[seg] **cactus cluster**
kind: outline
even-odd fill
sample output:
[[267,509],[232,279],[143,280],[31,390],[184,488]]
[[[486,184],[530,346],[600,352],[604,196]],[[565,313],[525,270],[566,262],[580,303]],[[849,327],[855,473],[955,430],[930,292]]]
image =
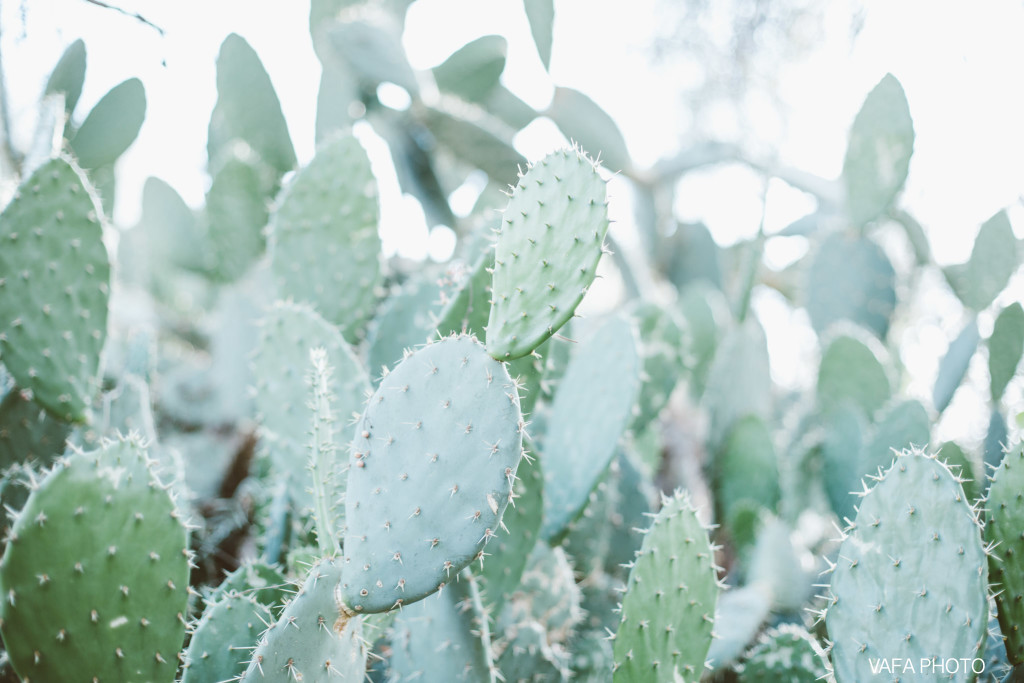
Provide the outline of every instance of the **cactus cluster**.
[[[984,223],[967,262],[939,270],[919,225],[898,206],[915,138],[900,82],[885,76],[855,117],[841,179],[805,185],[819,196],[819,210],[786,228],[722,249],[705,226],[678,223],[669,209],[681,164],[638,169],[612,119],[584,94],[557,84],[550,108],[536,111],[501,84],[508,46],[501,36],[479,37],[432,70],[413,70],[399,46],[407,2],[312,1],[309,31],[323,67],[315,155],[301,167],[271,79],[247,41],[233,34],[221,46],[207,145],[209,186],[202,207],[191,207],[163,180],[146,182],[140,224],[118,228],[110,218],[114,163],[136,137],[146,98],[137,79],[116,87],[76,126],[86,48],[72,44],[53,70],[41,104],[66,112],[47,132],[60,148],[20,158],[0,224],[0,500],[8,513],[0,563],[0,681],[321,681],[616,682],[738,681],[991,680],[1024,675],[1024,448],[1009,443],[1024,354],[1024,312],[1006,288],[1019,265],[1018,241],[1005,211]],[[401,189],[418,200],[431,225],[446,225],[456,234],[456,253],[445,263],[417,262],[382,252],[379,171],[364,145],[367,125],[386,142]],[[922,281],[961,301],[932,392],[910,392],[897,336],[915,322],[911,298]],[[758,304],[771,288],[816,339],[804,387],[782,386],[773,366],[778,340]],[[989,433],[984,444],[935,438],[935,422],[958,409],[987,356]],[[527,163],[512,136],[542,115],[556,123],[569,144]],[[608,178],[619,171],[635,194],[637,235],[618,234],[610,224]],[[551,59],[552,0],[527,0],[523,6],[545,68]],[[784,271],[767,267],[765,244],[779,236],[806,239],[808,253]],[[454,188],[482,185],[474,209],[456,214],[449,200]],[[402,111],[381,104],[377,88],[404,87],[412,103]]]

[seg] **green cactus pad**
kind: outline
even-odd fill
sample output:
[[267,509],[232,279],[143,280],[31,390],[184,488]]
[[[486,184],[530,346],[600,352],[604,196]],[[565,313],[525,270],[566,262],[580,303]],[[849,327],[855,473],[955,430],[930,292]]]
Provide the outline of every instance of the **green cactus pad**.
[[77,39],[67,47],[55,66],[49,77],[44,91],[45,95],[60,93],[64,95],[64,101],[65,111],[70,115],[74,111],[83,87],[86,68],[86,48],[83,39]]
[[308,493],[309,477],[306,470],[311,416],[309,408],[310,391],[307,379],[311,350],[322,346],[327,352],[328,365],[334,370],[332,386],[335,397],[333,412],[342,425],[347,425],[352,416],[360,412],[370,388],[369,380],[352,350],[335,327],[325,321],[308,305],[277,301],[267,312],[262,321],[259,341],[253,359],[253,372],[256,379],[256,406],[260,421],[268,436],[267,450],[270,454],[275,470],[289,477],[289,490],[293,500],[299,507],[312,509],[312,501]]
[[880,338],[885,338],[896,303],[895,271],[884,251],[870,239],[835,232],[824,239],[813,258],[806,282],[807,310],[814,328],[821,336],[837,321],[850,321],[865,328]]
[[691,396],[696,400],[703,394],[717,346],[724,335],[725,322],[729,319],[729,309],[723,293],[704,282],[694,282],[681,290],[678,308],[682,315],[686,334],[683,350],[683,358]]
[[854,329],[850,329],[830,340],[823,352],[817,383],[817,402],[822,411],[827,413],[835,410],[843,404],[850,404],[859,408],[870,418],[890,398],[892,389],[885,367],[878,357],[885,352],[877,343]]
[[[954,475],[935,458],[917,450],[903,452],[870,492],[864,495],[854,524],[838,552],[831,579],[831,594],[824,619],[833,645],[831,656],[838,681],[865,681],[872,677],[872,660],[900,658],[919,664],[923,659],[976,658],[985,641],[988,621],[988,566],[977,519]],[[962,667],[950,679],[961,681],[973,680],[973,674]]]
[[70,141],[70,149],[83,169],[92,169],[113,164],[135,140],[144,121],[146,110],[146,97],[142,82],[135,77],[118,84],[99,100]]
[[741,674],[740,680],[744,683],[815,683],[826,678],[827,674],[823,650],[811,634],[802,627],[790,624],[785,624],[776,629],[769,629],[748,655]]
[[188,647],[184,653],[184,662],[181,683],[207,683],[213,681],[225,681],[242,675],[250,658],[250,649],[273,619],[270,609],[251,597],[231,592],[226,594],[218,601],[208,604],[201,618],[196,624]]
[[368,349],[368,369],[372,378],[376,379],[385,368],[389,369],[403,358],[405,349],[418,347],[429,338],[434,327],[431,316],[436,313],[440,292],[439,285],[426,278],[417,278],[407,282],[399,289],[391,294],[381,305],[367,335]]
[[948,266],[944,271],[947,280],[960,300],[969,308],[979,312],[988,307],[1008,283],[1012,275],[1019,267],[1019,244],[1006,211],[1001,210],[985,222],[981,227],[975,240],[970,257],[966,263]]
[[999,401],[1009,382],[1015,374],[1024,352],[1024,309],[1020,302],[1015,302],[1001,311],[995,321],[992,333],[987,342],[989,355],[990,390],[993,402]]
[[701,676],[712,637],[712,623],[718,592],[717,570],[707,531],[700,522],[687,496],[677,493],[674,497],[665,499],[661,510],[654,519],[631,569],[621,608],[621,621],[614,639],[615,681],[696,680]]
[[41,166],[19,189],[18,193],[0,216],[0,357],[18,384],[32,392],[35,401],[64,421],[83,421],[87,404],[94,394],[100,356],[107,333],[106,325],[110,280],[110,267],[99,221],[100,210],[79,172],[63,159],[54,159]]
[[772,387],[767,343],[764,331],[756,319],[749,317],[743,322],[726,333],[717,348],[707,376],[704,399],[711,416],[709,445],[716,448],[720,445],[734,424],[743,417],[752,415],[767,419],[770,415],[772,403]]
[[271,189],[269,169],[251,154],[238,155],[228,152],[217,168],[206,196],[206,210],[205,215],[209,248],[207,270],[213,279],[224,282],[234,281],[241,277],[263,253],[265,248],[264,230],[269,217],[268,194]]
[[747,416],[736,422],[730,430],[714,459],[714,480],[720,520],[731,520],[735,506],[749,500],[768,509],[774,509],[780,495],[777,458],[771,432],[763,420],[755,416]]
[[560,383],[552,408],[542,452],[545,483],[545,509],[541,535],[546,541],[556,540],[577,516],[587,502],[588,496],[617,450],[617,441],[631,418],[640,383],[640,360],[637,353],[635,335],[628,321],[614,316],[578,349]]
[[478,572],[488,604],[498,615],[507,598],[518,587],[532,549],[537,543],[543,512],[543,477],[539,457],[529,457],[528,451],[521,461],[517,473],[517,479],[513,487],[513,499],[503,518],[508,534],[501,533],[489,543],[483,568]]
[[342,592],[345,603],[355,611],[371,613],[406,605],[433,593],[482,552],[487,542],[500,531],[502,514],[509,501],[522,449],[523,425],[516,389],[503,365],[491,359],[473,337],[449,337],[426,346],[407,357],[381,383],[356,426],[350,459],[346,504],[345,565]]
[[16,671],[26,680],[55,681],[88,680],[132,680],[173,681],[184,636],[189,572],[186,531],[167,492],[150,476],[144,451],[132,440],[105,444],[101,450],[75,454],[49,474],[32,493],[12,529],[12,539],[0,564],[4,598],[0,612],[0,631]]
[[262,636],[241,679],[242,683],[258,681],[302,681],[306,683],[333,683],[337,681],[360,683],[364,680],[367,653],[362,636],[361,617],[348,618],[342,614],[337,589],[341,571],[341,561],[327,558],[314,565],[299,591],[284,609],[279,618]]
[[521,177],[505,212],[496,247],[492,289],[492,306],[487,326],[487,347],[492,356],[501,360],[509,360],[529,354],[571,318],[595,276],[609,222],[607,214],[605,181],[601,178],[593,161],[580,150],[572,149],[553,153],[534,165]]
[[23,462],[46,466],[52,458],[64,452],[66,439],[70,433],[70,426],[52,416],[22,392],[16,389],[8,392],[0,403],[0,469],[5,469],[16,463]]
[[507,40],[501,35],[485,35],[464,45],[453,53],[443,62],[432,69],[436,84],[440,90],[456,95],[467,101],[475,102],[485,100],[487,95],[498,85],[500,76],[504,69],[508,50]]
[[744,654],[757,635],[765,621],[770,616],[772,605],[771,588],[762,583],[750,583],[723,592],[718,601],[714,616],[714,628],[713,639],[707,655],[709,666],[715,671],[721,671],[728,668]]
[[972,316],[968,322],[954,340],[949,344],[947,352],[940,363],[938,373],[933,390],[933,404],[938,412],[944,411],[949,404],[967,372],[968,368],[980,341],[980,337],[976,317]]
[[215,166],[220,162],[222,153],[236,140],[243,140],[266,162],[282,174],[292,169],[296,162],[294,149],[276,92],[257,54],[244,38],[232,33],[222,43],[217,59],[217,86],[218,98],[209,123],[207,152],[211,165]]
[[900,82],[891,74],[886,74],[867,96],[853,123],[844,161],[842,178],[846,191],[848,212],[855,225],[860,226],[879,217],[888,209],[903,186],[907,177],[914,144],[914,129],[906,97]]
[[464,681],[468,683],[494,682],[489,637],[486,627],[486,616],[481,609],[474,580],[468,572],[461,572],[437,595],[410,606],[403,607],[395,621],[391,640],[392,654],[390,664],[389,681]]
[[1005,639],[1006,651],[1010,662],[1017,666],[1024,664],[1024,450],[1019,446],[1007,454],[993,476],[988,493],[986,507],[988,511],[984,539],[995,546],[988,559],[992,588],[995,593],[1000,627]]
[[349,134],[333,139],[321,147],[311,162],[300,170],[287,188],[270,222],[272,266],[281,296],[312,303],[325,319],[340,326],[343,334],[351,343],[357,340],[376,302],[377,290],[381,283],[380,260],[381,241],[377,230],[379,214],[376,182],[372,174],[368,157],[356,138]]

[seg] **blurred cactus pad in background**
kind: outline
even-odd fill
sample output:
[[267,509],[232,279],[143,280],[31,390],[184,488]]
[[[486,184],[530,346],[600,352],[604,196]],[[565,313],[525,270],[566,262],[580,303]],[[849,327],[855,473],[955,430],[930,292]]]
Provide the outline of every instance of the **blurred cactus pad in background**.
[[[614,119],[583,93],[557,83],[548,109],[536,109],[503,85],[507,40],[494,34],[473,39],[430,70],[412,68],[401,43],[408,2],[313,0],[308,30],[323,71],[316,108],[316,152],[301,163],[277,93],[257,51],[237,33],[225,37],[216,58],[216,99],[208,125],[205,202],[193,207],[159,177],[145,180],[137,224],[116,222],[117,162],[132,145],[147,116],[146,88],[130,73],[86,112],[78,103],[87,74],[84,41],[54,55],[29,136],[15,136],[3,116],[0,236],[0,500],[6,513],[0,559],[0,682],[95,682],[600,682],[1024,680],[1024,453],[1017,437],[1024,414],[1024,321],[1015,205],[979,221],[974,247],[953,265],[937,263],[928,232],[902,202],[915,148],[915,122],[900,80],[883,74],[850,118],[841,175],[832,180],[767,162],[739,146],[698,139],[677,158],[648,166],[635,161]],[[806,194],[814,210],[780,230],[761,229],[725,247],[704,224],[680,220],[674,207],[683,177],[723,162]],[[385,250],[380,228],[386,207],[382,163],[421,207],[429,226],[446,226],[455,246],[444,258],[414,259]],[[904,346],[938,305],[956,312],[926,386]],[[550,67],[556,7],[552,0],[524,0],[521,9],[541,65]],[[543,119],[568,141],[528,159],[513,142],[517,133]],[[771,244],[790,238],[808,247],[783,267],[773,267]],[[779,373],[779,324],[806,380]],[[962,427],[970,410],[986,416],[987,433]],[[454,192],[474,186],[475,204],[455,207]],[[405,92],[406,106],[387,105],[388,88]],[[623,193],[633,214],[621,225]]]

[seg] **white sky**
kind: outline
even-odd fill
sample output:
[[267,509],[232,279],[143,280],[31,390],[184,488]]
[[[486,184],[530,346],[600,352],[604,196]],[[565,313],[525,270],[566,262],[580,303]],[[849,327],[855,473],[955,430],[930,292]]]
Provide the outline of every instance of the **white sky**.
[[[777,141],[782,162],[831,178],[841,169],[847,131],[864,96],[888,70],[895,74],[907,92],[917,136],[904,204],[925,226],[940,264],[965,260],[979,225],[1000,208],[1011,206],[1018,236],[1024,236],[1021,203],[1024,181],[1024,95],[1020,69],[1024,62],[1024,2],[1005,0],[966,3],[953,0],[867,0],[864,26],[850,51],[845,3],[836,2],[822,47],[805,62],[788,67],[781,95],[792,107],[785,138]],[[308,36],[308,3],[271,0],[164,1],[123,0],[120,6],[141,12],[167,30],[165,37],[131,19],[77,0],[49,0],[45,3],[8,0],[0,6],[3,64],[8,77],[17,134],[28,137],[34,120],[36,100],[49,71],[65,45],[82,36],[88,48],[88,67],[79,118],[113,85],[134,75],[144,80],[150,109],[139,139],[121,162],[116,222],[129,226],[137,219],[142,185],[149,174],[168,180],[191,205],[200,205],[208,180],[204,174],[206,127],[215,99],[214,64],[220,42],[231,31],[243,35],[261,56],[280,97],[301,163],[312,157],[315,102],[319,70]],[[418,0],[409,13],[405,43],[414,68],[434,66],[467,41],[487,33],[500,33],[510,40],[504,84],[539,109],[548,103],[554,82],[586,92],[617,120],[639,167],[671,152],[685,118],[664,71],[650,67],[647,48],[657,21],[654,0],[558,0],[550,79],[545,73],[533,47],[521,2],[514,0]],[[760,216],[760,183],[751,174],[732,168],[698,176],[680,201],[684,217],[704,220],[723,244],[755,233]],[[962,321],[956,314],[935,315],[908,340],[913,394],[928,395],[938,358]],[[562,142],[551,122],[538,121],[517,138],[517,145],[527,158],[537,158]],[[393,179],[384,179],[385,240],[418,213],[399,197]],[[806,199],[779,187],[769,197],[769,228],[780,227],[806,209]],[[772,356],[803,352],[792,336],[796,322],[775,316]],[[777,245],[768,258],[790,259],[798,245]],[[785,366],[796,374],[803,364],[794,356]],[[778,308],[769,300],[759,306]]]

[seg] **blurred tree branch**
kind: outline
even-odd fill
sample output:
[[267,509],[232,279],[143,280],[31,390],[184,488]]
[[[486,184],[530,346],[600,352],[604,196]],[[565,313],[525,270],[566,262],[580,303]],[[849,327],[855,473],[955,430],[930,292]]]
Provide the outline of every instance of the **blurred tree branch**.
[[152,28],[158,32],[162,36],[166,35],[164,29],[146,18],[137,12],[133,12],[117,6],[108,3],[101,0],[84,0],[90,4],[114,11],[128,17],[135,19],[143,24]]

